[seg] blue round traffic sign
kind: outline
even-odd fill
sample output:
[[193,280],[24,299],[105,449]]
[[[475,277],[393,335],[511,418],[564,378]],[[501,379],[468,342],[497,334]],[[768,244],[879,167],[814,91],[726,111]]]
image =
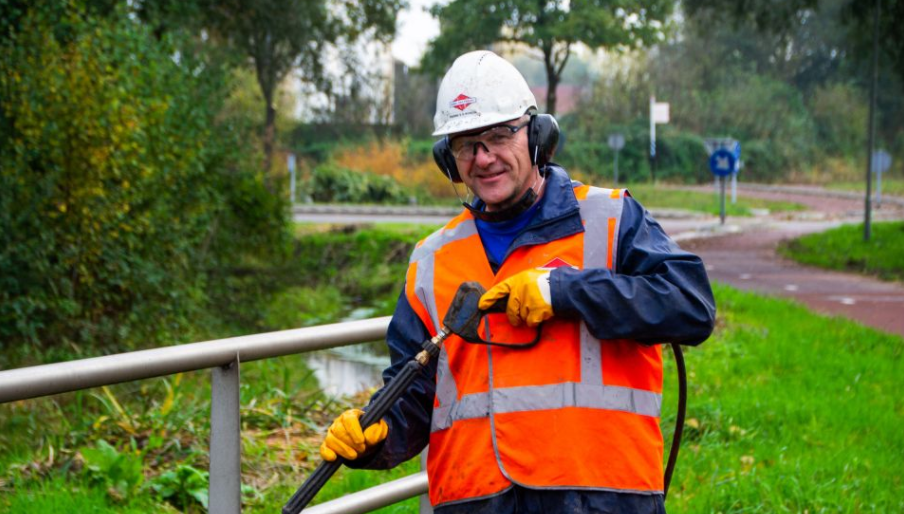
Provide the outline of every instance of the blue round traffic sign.
[[724,148],[720,148],[712,153],[709,160],[709,166],[713,174],[720,176],[727,176],[731,174],[736,170],[737,158],[735,154],[729,150]]

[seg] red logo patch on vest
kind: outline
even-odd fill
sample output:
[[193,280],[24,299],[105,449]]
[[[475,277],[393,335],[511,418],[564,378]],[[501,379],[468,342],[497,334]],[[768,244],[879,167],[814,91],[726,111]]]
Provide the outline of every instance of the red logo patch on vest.
[[450,106],[457,109],[461,111],[465,110],[468,106],[476,102],[477,100],[471,97],[469,97],[463,94],[459,94],[451,103],[450,101]]
[[565,261],[558,257],[557,257],[541,267],[543,269],[554,269],[560,267],[574,267],[574,266]]

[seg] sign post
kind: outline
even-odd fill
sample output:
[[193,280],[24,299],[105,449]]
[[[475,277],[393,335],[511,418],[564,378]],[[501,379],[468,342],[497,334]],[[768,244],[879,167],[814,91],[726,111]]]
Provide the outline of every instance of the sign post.
[[874,154],[875,130],[875,117],[878,77],[879,43],[878,39],[879,31],[879,24],[882,1],[875,0],[873,12],[873,41],[870,92],[869,114],[868,119],[868,143],[866,179],[866,189],[864,215],[864,241],[869,242],[871,235],[871,182],[872,162]]
[[890,154],[883,149],[879,149],[873,153],[871,161],[871,171],[876,177],[877,182],[876,199],[876,208],[881,207],[882,174],[890,168],[892,161]]
[[290,175],[290,205],[294,205],[296,198],[296,177],[295,173],[296,169],[296,157],[294,153],[289,153],[287,157],[287,164]]
[[[736,176],[739,169],[740,157],[740,142],[729,138],[724,139],[707,139],[705,143],[707,150],[710,151],[709,164],[710,169],[719,182],[720,186],[720,221],[723,226],[726,218],[725,206],[725,183],[728,176]],[[736,193],[736,182],[733,182],[733,197]]]
[[615,151],[614,156],[614,187],[618,188],[618,159],[619,151],[624,147],[625,141],[623,134],[619,133],[613,133],[608,136],[608,146]]
[[667,124],[670,119],[670,103],[657,103],[654,96],[651,95],[650,100],[650,150],[651,178],[654,184],[656,179],[655,175],[656,161],[656,137],[655,124]]
[[733,150],[737,159],[735,165],[735,169],[731,175],[732,186],[731,195],[731,203],[736,205],[737,201],[737,181],[739,172],[741,167],[743,163],[741,159],[741,147],[740,142],[736,141]]

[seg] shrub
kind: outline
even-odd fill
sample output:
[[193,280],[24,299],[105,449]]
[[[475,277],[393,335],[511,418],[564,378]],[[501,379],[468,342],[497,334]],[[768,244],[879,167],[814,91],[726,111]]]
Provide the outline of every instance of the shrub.
[[868,103],[863,97],[862,93],[849,84],[830,84],[825,86],[818,87],[809,102],[813,113],[814,122],[820,147],[827,154],[833,156],[855,156],[862,152],[865,145],[865,132],[868,116]]
[[[856,95],[849,89],[832,89],[819,93],[813,104],[819,108],[818,117],[811,113],[800,90],[781,80],[747,71],[733,71],[726,83],[673,84],[663,93],[672,106],[670,123],[657,128],[657,178],[672,182],[698,182],[710,180],[703,140],[710,137],[730,137],[742,142],[743,180],[771,181],[788,176],[789,172],[807,170],[820,156],[815,120],[820,123],[837,116],[843,105],[853,105]],[[644,81],[639,77],[621,84],[598,83],[576,111],[560,120],[566,137],[564,148],[558,158],[563,164],[588,173],[595,169],[605,169],[607,178],[612,176],[612,152],[606,144],[606,135],[613,132],[623,133],[627,142],[619,157],[620,177],[627,181],[645,180],[649,175],[649,121],[645,97],[638,98],[637,91],[644,89]],[[840,116],[825,133],[824,138],[848,137],[850,125]],[[861,110],[854,110],[855,119]]]
[[435,198],[455,198],[455,191],[448,180],[435,165],[432,154],[433,140],[409,141],[372,140],[367,143],[338,147],[332,156],[339,165],[356,171],[391,177],[401,184],[406,184],[419,199],[424,199],[425,195]]
[[[710,179],[707,164],[707,155],[701,138],[697,135],[668,128],[661,128],[657,135],[657,157],[656,180],[681,183],[701,183]],[[554,160],[571,171],[600,177],[602,183],[609,183],[613,180],[615,151],[609,147],[607,137],[591,141],[586,140],[583,133],[575,130],[573,137],[566,127],[570,124],[566,118],[564,131],[565,141]],[[619,183],[648,181],[651,177],[649,154],[649,126],[641,119],[629,125],[611,127],[601,133],[621,133],[625,139],[625,146],[618,152]]]
[[209,473],[198,469],[190,465],[180,464],[173,470],[169,470],[152,479],[150,486],[158,496],[167,501],[183,512],[197,511],[202,512],[208,508],[209,498],[208,491]]
[[98,350],[113,350],[137,339],[148,345],[190,334],[193,318],[205,296],[205,268],[237,260],[249,250],[258,251],[262,242],[278,241],[286,226],[282,203],[264,191],[261,178],[241,161],[242,137],[226,120],[217,121],[218,111],[227,92],[228,78],[215,63],[204,62],[166,37],[159,40],[123,9],[101,20],[70,6],[53,26],[43,11],[59,12],[59,2],[36,3],[9,38],[0,45],[0,92],[0,258],[0,341],[4,344],[66,342]]
[[313,170],[309,179],[302,184],[302,190],[316,202],[375,203],[400,204],[408,203],[410,198],[416,196],[414,192],[403,187],[391,177],[356,171],[330,163],[324,163]]
[[780,153],[776,151],[775,145],[767,141],[758,140],[760,141],[753,141],[742,144],[742,159],[744,166],[740,176],[747,181],[764,181],[776,178],[784,174],[784,169],[787,164],[786,160]]
[[332,322],[340,318],[340,314],[346,309],[346,299],[336,287],[330,284],[323,284],[316,288],[310,287],[291,287],[276,294],[274,298],[267,308],[264,320],[267,326],[274,330],[283,330]]
[[132,496],[137,492],[144,482],[143,467],[143,460],[141,452],[128,450],[121,452],[101,438],[93,448],[82,448],[80,452],[84,459],[87,472],[90,478],[107,486],[108,493],[117,500],[121,501]]

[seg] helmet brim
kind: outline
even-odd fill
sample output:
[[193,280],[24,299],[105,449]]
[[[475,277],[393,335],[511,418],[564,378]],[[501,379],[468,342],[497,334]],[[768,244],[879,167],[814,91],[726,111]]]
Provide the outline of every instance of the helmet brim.
[[[432,133],[433,136],[443,136],[460,133],[470,132],[500,124],[505,122],[519,119],[523,114],[513,118],[510,114],[493,114],[473,113],[470,115],[463,115],[459,117],[448,120],[444,125]],[[526,114],[537,108],[533,107],[525,112]]]

